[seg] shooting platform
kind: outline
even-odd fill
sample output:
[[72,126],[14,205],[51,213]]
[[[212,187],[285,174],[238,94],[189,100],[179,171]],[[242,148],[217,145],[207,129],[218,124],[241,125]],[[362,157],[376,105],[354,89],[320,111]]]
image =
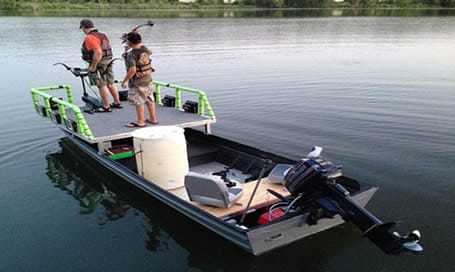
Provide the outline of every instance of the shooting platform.
[[[122,101],[123,109],[112,109],[112,112],[94,112],[93,106],[87,105],[83,107],[78,106],[75,98],[69,85],[54,86],[35,88],[31,89],[32,99],[37,113],[48,118],[65,130],[87,142],[92,144],[97,143],[101,153],[104,149],[104,143],[114,140],[122,139],[132,137],[132,133],[136,128],[125,127],[125,125],[137,119],[136,110],[135,106],[126,101]],[[205,133],[211,134],[210,124],[216,122],[215,115],[205,93],[200,90],[162,82],[154,81],[154,93],[156,101],[156,114],[159,124],[153,125],[147,123],[147,126],[169,126],[190,127],[205,126]],[[86,94],[84,79],[87,75],[87,71],[76,68],[67,67],[73,74],[81,78],[84,94]],[[197,96],[196,102],[188,100],[183,104],[182,93],[188,95]],[[165,95],[161,100],[161,88],[174,91],[174,96]],[[149,118],[148,110],[145,106],[145,117]]]
[[[131,137],[133,132],[137,127],[130,128],[125,126],[127,123],[137,120],[135,106],[126,101],[122,101],[122,109],[113,108],[111,112],[96,112],[91,114],[86,112],[83,112],[84,117],[93,134],[94,138],[90,140],[92,143],[96,143]],[[207,132],[210,132],[210,124],[216,122],[216,120],[207,118],[194,113],[190,113],[171,107],[166,107],[156,103],[156,116],[160,124],[153,125],[149,123],[146,123],[147,127],[162,126],[171,126],[190,127],[205,126]],[[145,117],[149,118],[147,107],[145,105]]]

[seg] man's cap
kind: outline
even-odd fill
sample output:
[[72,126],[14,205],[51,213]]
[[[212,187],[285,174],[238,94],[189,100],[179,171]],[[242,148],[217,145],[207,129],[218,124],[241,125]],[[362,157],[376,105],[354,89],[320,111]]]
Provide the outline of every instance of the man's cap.
[[84,27],[85,28],[93,28],[94,26],[93,22],[91,20],[87,19],[82,19],[80,22],[80,29]]
[[142,42],[142,39],[140,34],[136,32],[132,31],[134,32],[129,32],[127,35],[127,40],[133,44],[137,44]]

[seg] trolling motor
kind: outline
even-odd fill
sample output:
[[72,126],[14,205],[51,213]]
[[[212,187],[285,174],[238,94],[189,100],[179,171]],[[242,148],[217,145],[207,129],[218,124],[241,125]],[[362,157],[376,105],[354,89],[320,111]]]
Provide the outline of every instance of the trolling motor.
[[[395,222],[384,223],[354,201],[350,195],[350,193],[341,183],[345,182],[350,179],[342,175],[341,166],[337,166],[319,156],[323,148],[319,150],[313,150],[313,155],[303,159],[292,167],[287,173],[284,179],[286,188],[294,196],[306,195],[313,199],[313,203],[318,206],[322,206],[323,212],[328,215],[340,214],[345,221],[352,221],[362,232],[362,234],[368,238],[387,254],[399,254],[405,252],[420,253],[423,249],[418,242],[421,237],[420,233],[417,229],[404,236],[402,236],[396,232],[390,230],[398,224]],[[314,217],[310,216],[307,218],[314,221],[308,223],[316,224]],[[323,201],[319,201],[323,196],[328,197]]]
[[81,97],[82,101],[86,103],[86,104],[89,109],[85,110],[85,112],[92,113],[97,109],[103,106],[103,105],[99,99],[88,95],[87,91],[86,90],[85,79],[89,74],[88,68],[70,67],[63,63],[56,63],[52,66],[58,65],[62,65],[76,77],[80,77],[81,79],[83,90],[83,96]]

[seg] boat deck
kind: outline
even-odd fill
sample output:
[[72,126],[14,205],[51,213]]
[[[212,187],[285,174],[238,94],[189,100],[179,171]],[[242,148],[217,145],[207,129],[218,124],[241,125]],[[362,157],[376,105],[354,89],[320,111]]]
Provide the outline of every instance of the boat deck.
[[[229,215],[237,214],[243,212],[246,208],[258,181],[257,180],[246,183],[237,185],[236,188],[242,188],[244,192],[241,198],[229,208],[222,208],[210,206],[190,201],[184,187],[183,187],[168,191],[194,205],[208,213],[219,218],[225,217]],[[280,184],[275,184],[268,182],[267,178],[262,178],[249,208],[252,209],[265,206],[270,205],[280,200],[267,191],[269,189],[273,190],[286,197],[290,195],[289,191],[287,191],[285,187]]]
[[[131,133],[138,128],[129,128],[124,126],[128,123],[136,120],[136,115],[135,106],[126,101],[122,101],[123,109],[113,109],[112,112],[107,113],[103,112],[99,113],[91,113],[83,112],[84,117],[94,136],[94,138],[89,142],[96,143],[131,137]],[[210,129],[210,124],[216,122],[216,120],[200,116],[194,113],[190,113],[176,109],[172,107],[166,107],[156,103],[156,114],[159,124],[155,125],[147,124],[148,127],[153,126],[170,126],[189,127],[206,126],[206,129]],[[149,118],[147,108],[146,110],[145,118]]]

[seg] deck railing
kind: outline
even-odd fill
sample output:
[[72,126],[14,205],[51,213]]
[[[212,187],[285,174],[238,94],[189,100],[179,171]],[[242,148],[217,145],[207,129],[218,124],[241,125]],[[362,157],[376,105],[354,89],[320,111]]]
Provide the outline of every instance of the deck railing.
[[[212,108],[204,91],[197,89],[186,87],[168,83],[157,81],[153,81],[155,95],[156,103],[162,104],[161,101],[161,87],[165,87],[167,88],[174,89],[175,93],[175,108],[182,111],[182,92],[186,92],[196,94],[198,95],[198,115],[210,118],[212,119],[216,119],[215,113]],[[115,80],[114,83],[121,83],[123,80]],[[207,115],[204,113],[207,112]]]
[[[73,104],[73,96],[71,88],[69,85],[57,85],[59,86],[54,86],[34,88],[31,89],[32,98],[36,112],[42,116],[47,117],[55,123],[79,134],[91,140],[94,136],[87,123],[79,106]],[[198,95],[198,115],[210,118],[214,120],[216,117],[205,93],[201,90],[181,86],[173,84],[156,81],[153,82],[155,89],[155,96],[157,103],[161,102],[161,87],[175,89],[175,108],[182,111],[182,92],[188,92]],[[66,101],[61,98],[59,98],[60,94],[56,95],[52,95],[47,92],[61,90],[63,89],[66,91]],[[68,116],[67,110],[69,110],[73,112],[75,120],[71,120]],[[43,102],[44,103],[40,103],[40,96]],[[120,83],[121,81],[115,81]]]
[[[73,98],[71,88],[69,85],[60,85],[56,86],[33,88],[31,90],[31,94],[35,109],[37,113],[52,120],[53,122],[90,139],[94,137],[79,107],[73,103]],[[67,101],[47,93],[49,91],[60,90],[65,89],[66,91]],[[74,114],[76,120],[72,120],[68,117],[67,110],[71,110]],[[44,105],[40,104],[39,96],[43,99]],[[57,110],[53,109],[56,105]]]
[[[155,97],[157,102],[160,103],[161,99],[161,87],[171,88],[175,90],[175,108],[181,110],[182,110],[182,92],[186,92],[191,93],[198,95],[198,114],[201,116],[206,116],[212,119],[216,119],[214,112],[212,108],[204,91],[198,89],[190,88],[168,83],[157,81],[153,81],[155,88],[155,93],[156,93]],[[207,115],[204,113],[207,112]]]

